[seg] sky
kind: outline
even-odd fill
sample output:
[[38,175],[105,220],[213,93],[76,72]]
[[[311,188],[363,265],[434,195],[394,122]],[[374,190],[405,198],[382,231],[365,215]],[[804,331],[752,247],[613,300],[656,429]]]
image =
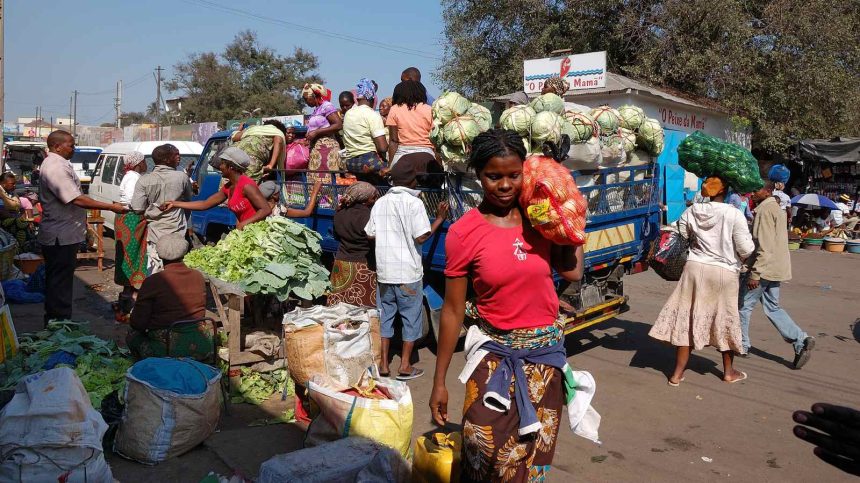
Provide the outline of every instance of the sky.
[[[92,125],[115,121],[114,99],[117,80],[124,80],[123,112],[142,111],[156,98],[154,70],[159,64],[165,69],[164,78],[172,77],[172,67],[195,52],[221,52],[239,31],[249,29],[257,32],[260,43],[288,56],[296,46],[307,49],[319,57],[319,72],[334,93],[351,89],[359,78],[370,77],[379,82],[381,95],[390,96],[403,68],[414,65],[422,71],[422,81],[434,96],[440,91],[432,76],[443,55],[444,38],[440,2],[431,0],[355,2],[337,1],[252,0],[244,2],[221,0],[80,0],[73,2],[54,0],[5,0],[5,121],[14,122],[17,117],[34,117],[37,106],[42,106],[43,118],[68,117],[71,91],[79,90],[77,116],[79,124]],[[165,98],[172,95],[163,89]]]

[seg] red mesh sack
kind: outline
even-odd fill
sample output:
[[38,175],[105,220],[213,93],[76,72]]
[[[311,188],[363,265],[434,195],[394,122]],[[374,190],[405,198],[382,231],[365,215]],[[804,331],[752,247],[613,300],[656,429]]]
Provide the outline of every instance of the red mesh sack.
[[579,191],[569,170],[550,157],[542,156],[530,156],[524,163],[522,190],[520,196],[520,202],[532,226],[544,237],[557,244],[568,245],[582,245],[585,240],[585,231],[587,203]]

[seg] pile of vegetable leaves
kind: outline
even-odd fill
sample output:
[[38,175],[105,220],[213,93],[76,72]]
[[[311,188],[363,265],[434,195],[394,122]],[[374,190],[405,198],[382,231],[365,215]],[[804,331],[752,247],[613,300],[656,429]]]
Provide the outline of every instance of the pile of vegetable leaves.
[[[66,353],[59,365],[65,365],[73,368],[90,396],[93,407],[99,410],[103,398],[114,391],[124,392],[126,370],[133,364],[126,349],[117,347],[115,342],[99,338],[86,331],[86,323],[62,320],[49,322],[46,329],[32,334],[19,335],[19,346],[17,354],[0,364],[0,390],[13,390],[20,379],[43,370],[51,357],[61,352]],[[70,362],[75,358],[74,365]]]
[[300,224],[282,217],[272,217],[266,220],[248,225],[242,230],[234,230],[214,246],[201,247],[190,252],[184,260],[189,267],[196,268],[212,277],[239,285],[249,293],[269,294],[277,296],[280,301],[286,300],[291,294],[302,299],[311,300],[324,294],[329,286],[329,273],[320,263],[321,249],[320,245],[321,235]]
[[251,370],[250,368],[243,367],[241,370],[241,384],[231,392],[231,403],[247,403],[257,405],[261,404],[275,394],[282,394],[286,388],[286,396],[295,394],[295,386],[286,369],[280,369],[267,373],[263,373]]

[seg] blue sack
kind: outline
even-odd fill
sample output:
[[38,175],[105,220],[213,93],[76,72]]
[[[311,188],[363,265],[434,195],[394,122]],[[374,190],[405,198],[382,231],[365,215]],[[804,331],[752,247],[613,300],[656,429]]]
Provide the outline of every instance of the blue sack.
[[772,166],[768,172],[768,178],[770,181],[783,183],[784,184],[788,183],[791,173],[789,169],[784,165],[778,164]]
[[46,289],[46,285],[45,264],[41,264],[33,274],[31,274],[28,280],[26,288],[27,291],[33,293],[39,293],[44,294]]
[[217,368],[186,358],[179,359],[173,358],[148,358],[135,363],[129,370],[128,375],[154,388],[171,392],[181,395],[199,395],[205,393],[209,382],[220,374]]
[[23,280],[17,279],[2,281],[2,287],[5,294],[7,303],[16,304],[20,304],[43,303],[45,298],[42,293],[36,293],[28,292],[26,288],[26,284]]

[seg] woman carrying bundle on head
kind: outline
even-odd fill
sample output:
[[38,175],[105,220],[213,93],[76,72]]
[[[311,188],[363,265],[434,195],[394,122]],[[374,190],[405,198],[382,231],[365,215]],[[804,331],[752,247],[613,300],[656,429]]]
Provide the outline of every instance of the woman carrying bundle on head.
[[712,346],[722,353],[724,370],[722,378],[724,382],[732,383],[746,379],[747,374],[733,369],[734,353],[743,354],[742,333],[738,304],[740,263],[753,253],[755,247],[744,214],[726,202],[727,183],[718,177],[708,177],[704,183],[700,194],[711,201],[693,204],[682,214],[679,223],[680,235],[690,241],[690,251],[680,279],[649,333],[651,337],[676,346],[676,360],[674,370],[668,377],[668,385],[676,387],[684,380],[684,374],[692,349],[699,350],[706,346]]
[[[446,239],[445,299],[442,310],[436,368],[430,404],[433,420],[442,426],[448,419],[446,376],[464,319],[466,297],[470,283],[475,292],[478,323],[470,329],[466,339],[483,341],[465,350],[473,355],[466,364],[473,369],[467,380],[463,416],[463,481],[535,481],[544,477],[552,462],[565,400],[565,382],[569,376],[563,340],[563,322],[558,315],[559,303],[552,275],[554,269],[565,280],[580,281],[583,273],[583,246],[555,245],[532,228],[519,202],[526,151],[521,139],[515,131],[495,129],[479,134],[473,141],[469,165],[476,173],[485,193],[482,202],[450,227]],[[472,360],[482,353],[476,347],[488,351],[481,360]],[[514,360],[513,351],[518,351],[518,360]]]

